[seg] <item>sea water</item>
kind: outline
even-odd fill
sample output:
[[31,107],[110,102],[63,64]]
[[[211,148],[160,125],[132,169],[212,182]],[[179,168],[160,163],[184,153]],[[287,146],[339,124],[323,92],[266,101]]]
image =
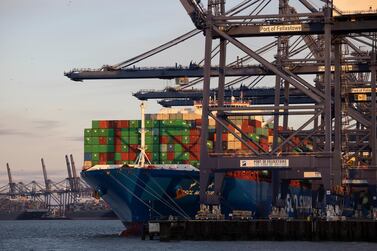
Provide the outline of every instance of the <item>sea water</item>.
[[326,250],[356,250],[360,251],[369,250],[377,251],[377,243],[353,242],[305,242],[285,241],[281,242],[265,241],[184,241],[161,242],[157,240],[143,240],[139,237],[121,237],[118,235],[124,228],[121,222],[117,220],[95,220],[91,221],[87,220],[83,221],[69,220],[42,220],[38,221],[0,221],[0,250],[90,250],[144,250],[148,251],[169,250],[194,250],[198,251],[213,250],[219,251],[224,250],[228,251],[235,250],[275,250],[279,251],[290,250],[288,251],[297,250],[313,251]]

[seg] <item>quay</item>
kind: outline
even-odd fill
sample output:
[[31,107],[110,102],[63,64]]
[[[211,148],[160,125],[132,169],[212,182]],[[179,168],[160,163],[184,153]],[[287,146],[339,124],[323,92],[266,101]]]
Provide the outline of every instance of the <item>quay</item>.
[[150,221],[144,231],[141,239],[145,239],[147,235],[152,240],[155,236],[159,236],[160,241],[164,242],[182,240],[195,240],[199,241],[214,240],[258,240],[281,241],[354,241],[377,242],[377,221],[373,220],[345,220],[337,221],[315,220],[265,220],[260,220],[178,220]]

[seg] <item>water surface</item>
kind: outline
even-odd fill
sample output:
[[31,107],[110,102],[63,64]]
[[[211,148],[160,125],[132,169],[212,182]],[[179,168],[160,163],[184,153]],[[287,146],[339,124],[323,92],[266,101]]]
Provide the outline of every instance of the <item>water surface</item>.
[[198,251],[211,250],[221,251],[242,250],[271,250],[282,251],[287,250],[292,251],[301,250],[310,251],[341,250],[345,251],[350,250],[366,251],[370,250],[377,251],[377,244],[373,243],[337,242],[294,242],[290,241],[284,242],[258,241],[223,241],[219,242],[209,241],[202,242],[198,241],[160,242],[156,240],[152,241],[148,240],[143,241],[139,238],[134,237],[130,238],[119,237],[118,235],[124,228],[120,221],[116,220],[77,221],[61,220],[47,221],[0,221],[0,250],[108,250],[143,250],[147,251],[170,250],[194,250]]

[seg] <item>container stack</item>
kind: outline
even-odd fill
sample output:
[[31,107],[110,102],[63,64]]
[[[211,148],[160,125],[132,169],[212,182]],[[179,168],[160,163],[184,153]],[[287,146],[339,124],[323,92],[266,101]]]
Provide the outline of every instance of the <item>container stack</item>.
[[[147,114],[145,122],[146,133],[145,137],[146,153],[149,160],[152,164],[190,164],[197,167],[199,165],[200,153],[200,134],[201,120],[196,116],[188,114]],[[138,156],[141,140],[140,130],[141,124],[141,120],[93,120],[92,127],[84,130],[84,166],[88,167],[100,164],[133,164]],[[243,135],[232,127],[228,127],[233,131],[233,134],[224,129],[222,131],[222,148],[224,152],[250,152],[247,146],[241,143],[237,138],[251,138],[252,142],[248,144],[259,152],[268,151],[272,149],[273,131],[273,124],[268,124],[263,127],[261,121],[249,116],[233,117],[228,118],[245,133]],[[216,140],[215,123],[210,119],[207,145],[210,152],[214,149]],[[291,150],[297,152],[310,151],[310,142],[304,142],[306,146],[299,146],[301,142],[299,137],[292,138]],[[283,130],[280,126],[278,130]]]

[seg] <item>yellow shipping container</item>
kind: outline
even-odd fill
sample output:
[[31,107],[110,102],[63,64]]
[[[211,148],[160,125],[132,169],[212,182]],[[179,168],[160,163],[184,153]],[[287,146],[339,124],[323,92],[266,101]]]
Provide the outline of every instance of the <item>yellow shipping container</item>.
[[273,142],[273,136],[268,136],[268,144],[272,144]]

